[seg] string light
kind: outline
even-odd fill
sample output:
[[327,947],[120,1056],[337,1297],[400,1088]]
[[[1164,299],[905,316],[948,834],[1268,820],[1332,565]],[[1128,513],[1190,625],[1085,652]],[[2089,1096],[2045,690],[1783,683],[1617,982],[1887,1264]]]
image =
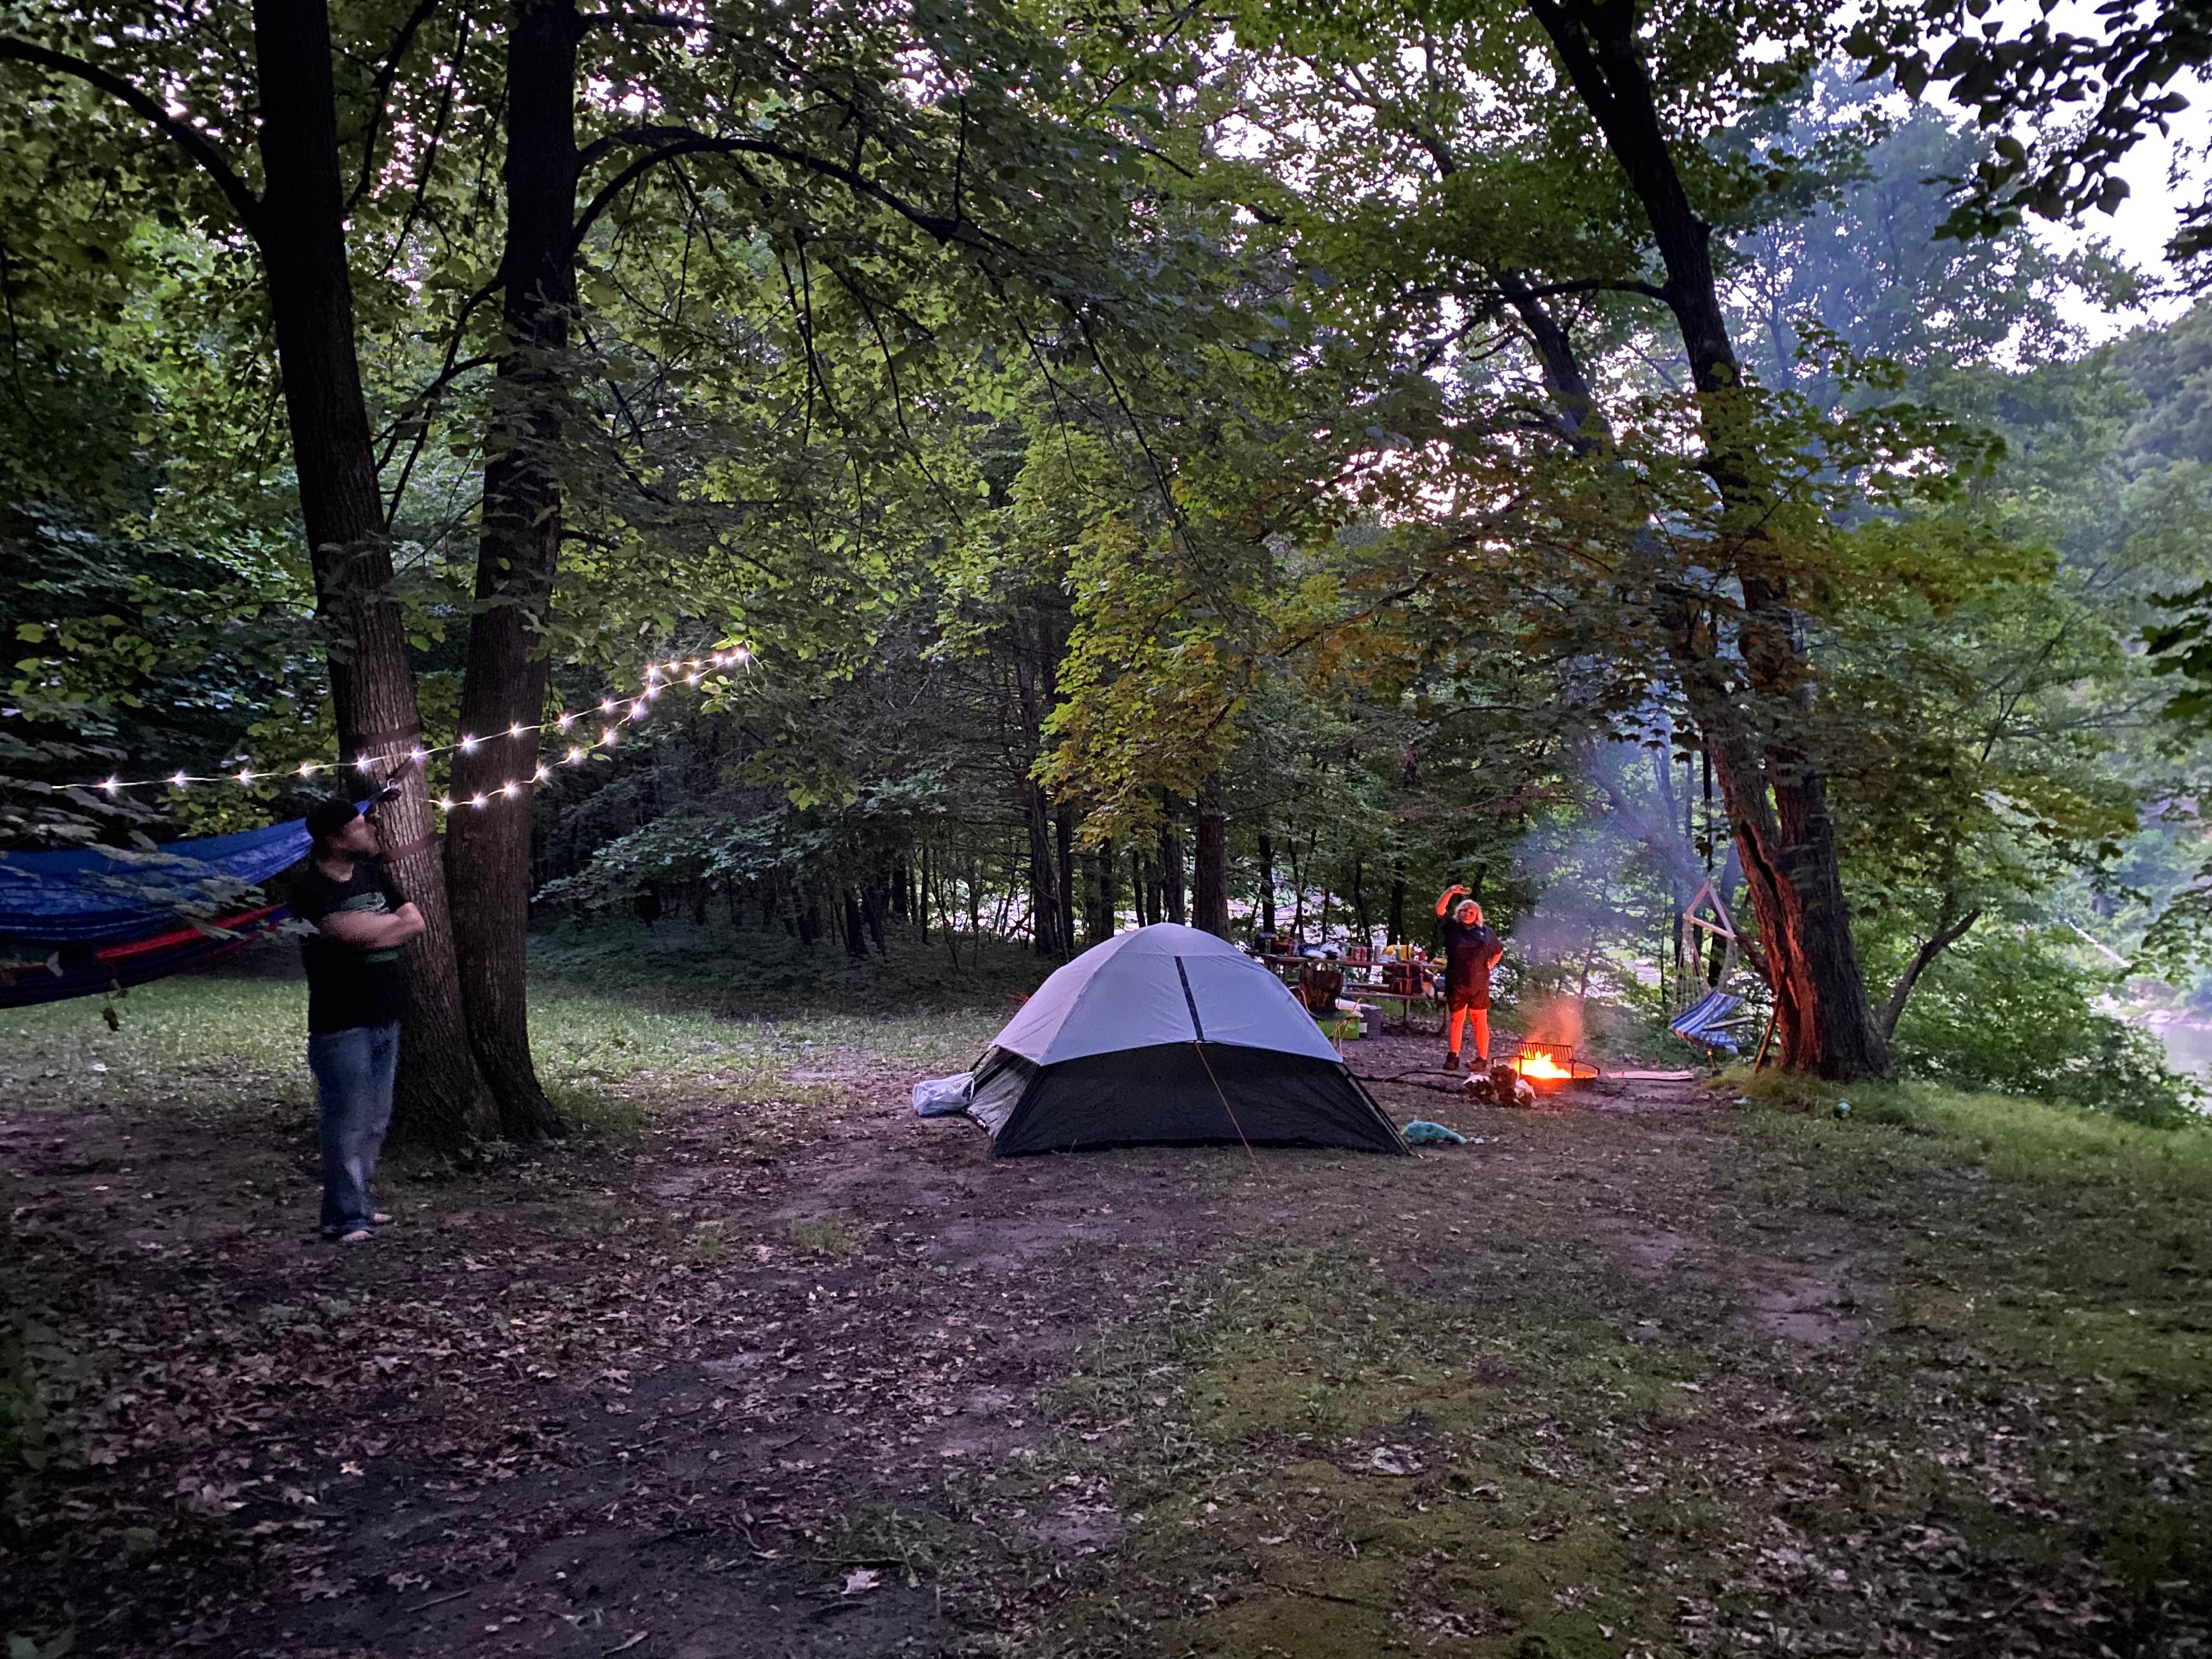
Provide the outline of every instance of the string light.
[[[707,659],[647,664],[641,676],[639,694],[629,699],[602,698],[599,709],[611,718],[595,743],[570,744],[562,763],[580,766],[592,749],[617,747],[622,727],[647,717],[653,700],[670,687],[666,682],[681,676],[684,684],[697,685],[708,670],[749,665],[755,659],[748,647],[714,652]],[[278,775],[277,771],[257,769],[248,763],[234,774],[194,775],[180,769],[164,779],[124,780],[113,775],[92,784],[59,787],[97,789],[112,799],[134,788],[166,787],[180,792],[196,785],[231,782],[247,787]],[[530,787],[550,781],[551,767],[540,763],[530,780],[511,779],[495,790],[464,799],[444,794],[434,801],[439,809],[450,811],[459,806],[484,807],[495,799],[520,798]],[[406,752],[405,762],[419,765],[438,756],[458,752],[474,755],[487,739],[465,733],[457,743],[430,747],[416,743]],[[505,735],[511,740],[549,731],[568,732],[580,717],[575,711],[562,710],[556,718],[538,724],[512,723]],[[378,776],[379,759],[362,756],[349,763],[335,763],[335,770],[353,770],[373,781]],[[307,759],[288,769],[303,780],[334,768],[334,763]]]

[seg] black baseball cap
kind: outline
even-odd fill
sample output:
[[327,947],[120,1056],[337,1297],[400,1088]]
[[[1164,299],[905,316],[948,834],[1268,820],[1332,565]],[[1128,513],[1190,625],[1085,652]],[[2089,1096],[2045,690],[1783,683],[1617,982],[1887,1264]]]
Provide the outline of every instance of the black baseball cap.
[[335,797],[319,802],[309,809],[305,817],[305,827],[317,846],[325,844],[361,815],[354,803],[342,797]]

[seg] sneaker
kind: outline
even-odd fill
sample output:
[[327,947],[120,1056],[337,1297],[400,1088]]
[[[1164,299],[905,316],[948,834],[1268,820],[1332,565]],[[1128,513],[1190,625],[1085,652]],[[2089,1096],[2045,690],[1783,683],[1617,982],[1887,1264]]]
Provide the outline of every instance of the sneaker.
[[1446,1072],[1456,1073],[1462,1067],[1462,1057],[1460,1052],[1455,1050],[1449,1050],[1443,1068]]

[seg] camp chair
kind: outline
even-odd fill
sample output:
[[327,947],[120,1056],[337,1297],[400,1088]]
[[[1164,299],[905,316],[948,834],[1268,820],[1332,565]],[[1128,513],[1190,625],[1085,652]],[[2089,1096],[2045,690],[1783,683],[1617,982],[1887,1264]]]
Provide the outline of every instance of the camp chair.
[[1729,1028],[1747,1024],[1752,1017],[1738,1013],[1746,1006],[1744,998],[1715,989],[1676,1015],[1669,1023],[1670,1031],[1705,1050],[1709,1061],[1720,1054],[1740,1054],[1741,1046],[1728,1032]]
[[1334,1012],[1336,1002],[1343,994],[1346,975],[1341,968],[1325,964],[1316,959],[1307,961],[1301,968],[1299,985],[1294,988],[1294,994],[1316,1018]]

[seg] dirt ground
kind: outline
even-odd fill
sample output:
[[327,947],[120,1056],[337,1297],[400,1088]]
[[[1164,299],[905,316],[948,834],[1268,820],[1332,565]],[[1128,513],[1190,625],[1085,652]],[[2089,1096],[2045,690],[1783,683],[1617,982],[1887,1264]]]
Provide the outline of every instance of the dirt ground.
[[[0,1576],[0,1634],[74,1632],[77,1654],[725,1656],[1060,1654],[2203,1653],[2202,1390],[2085,1397],[2075,1371],[2000,1375],[1956,1309],[1978,1260],[2019,1218],[1975,1202],[1989,1179],[1901,1136],[1888,1176],[1842,1188],[1747,1123],[1735,1093],[1691,1084],[1603,1085],[1526,1111],[1480,1107],[1412,1079],[1375,1085],[1397,1118],[1437,1118],[1471,1140],[1406,1159],[1225,1146],[1000,1160],[965,1120],[918,1121],[906,1105],[916,1067],[845,1052],[753,1101],[687,1085],[632,1133],[465,1172],[400,1171],[386,1190],[398,1222],[364,1248],[316,1240],[313,1147],[284,1109],[211,1118],[130,1100],[58,1107],[24,1090],[0,1102],[0,1242],[56,1449],[12,1501]],[[1354,1069],[1382,1079],[1432,1061],[1433,1037],[1356,1044]],[[2138,1571],[2111,1543],[2123,1512],[2144,1528]]]

